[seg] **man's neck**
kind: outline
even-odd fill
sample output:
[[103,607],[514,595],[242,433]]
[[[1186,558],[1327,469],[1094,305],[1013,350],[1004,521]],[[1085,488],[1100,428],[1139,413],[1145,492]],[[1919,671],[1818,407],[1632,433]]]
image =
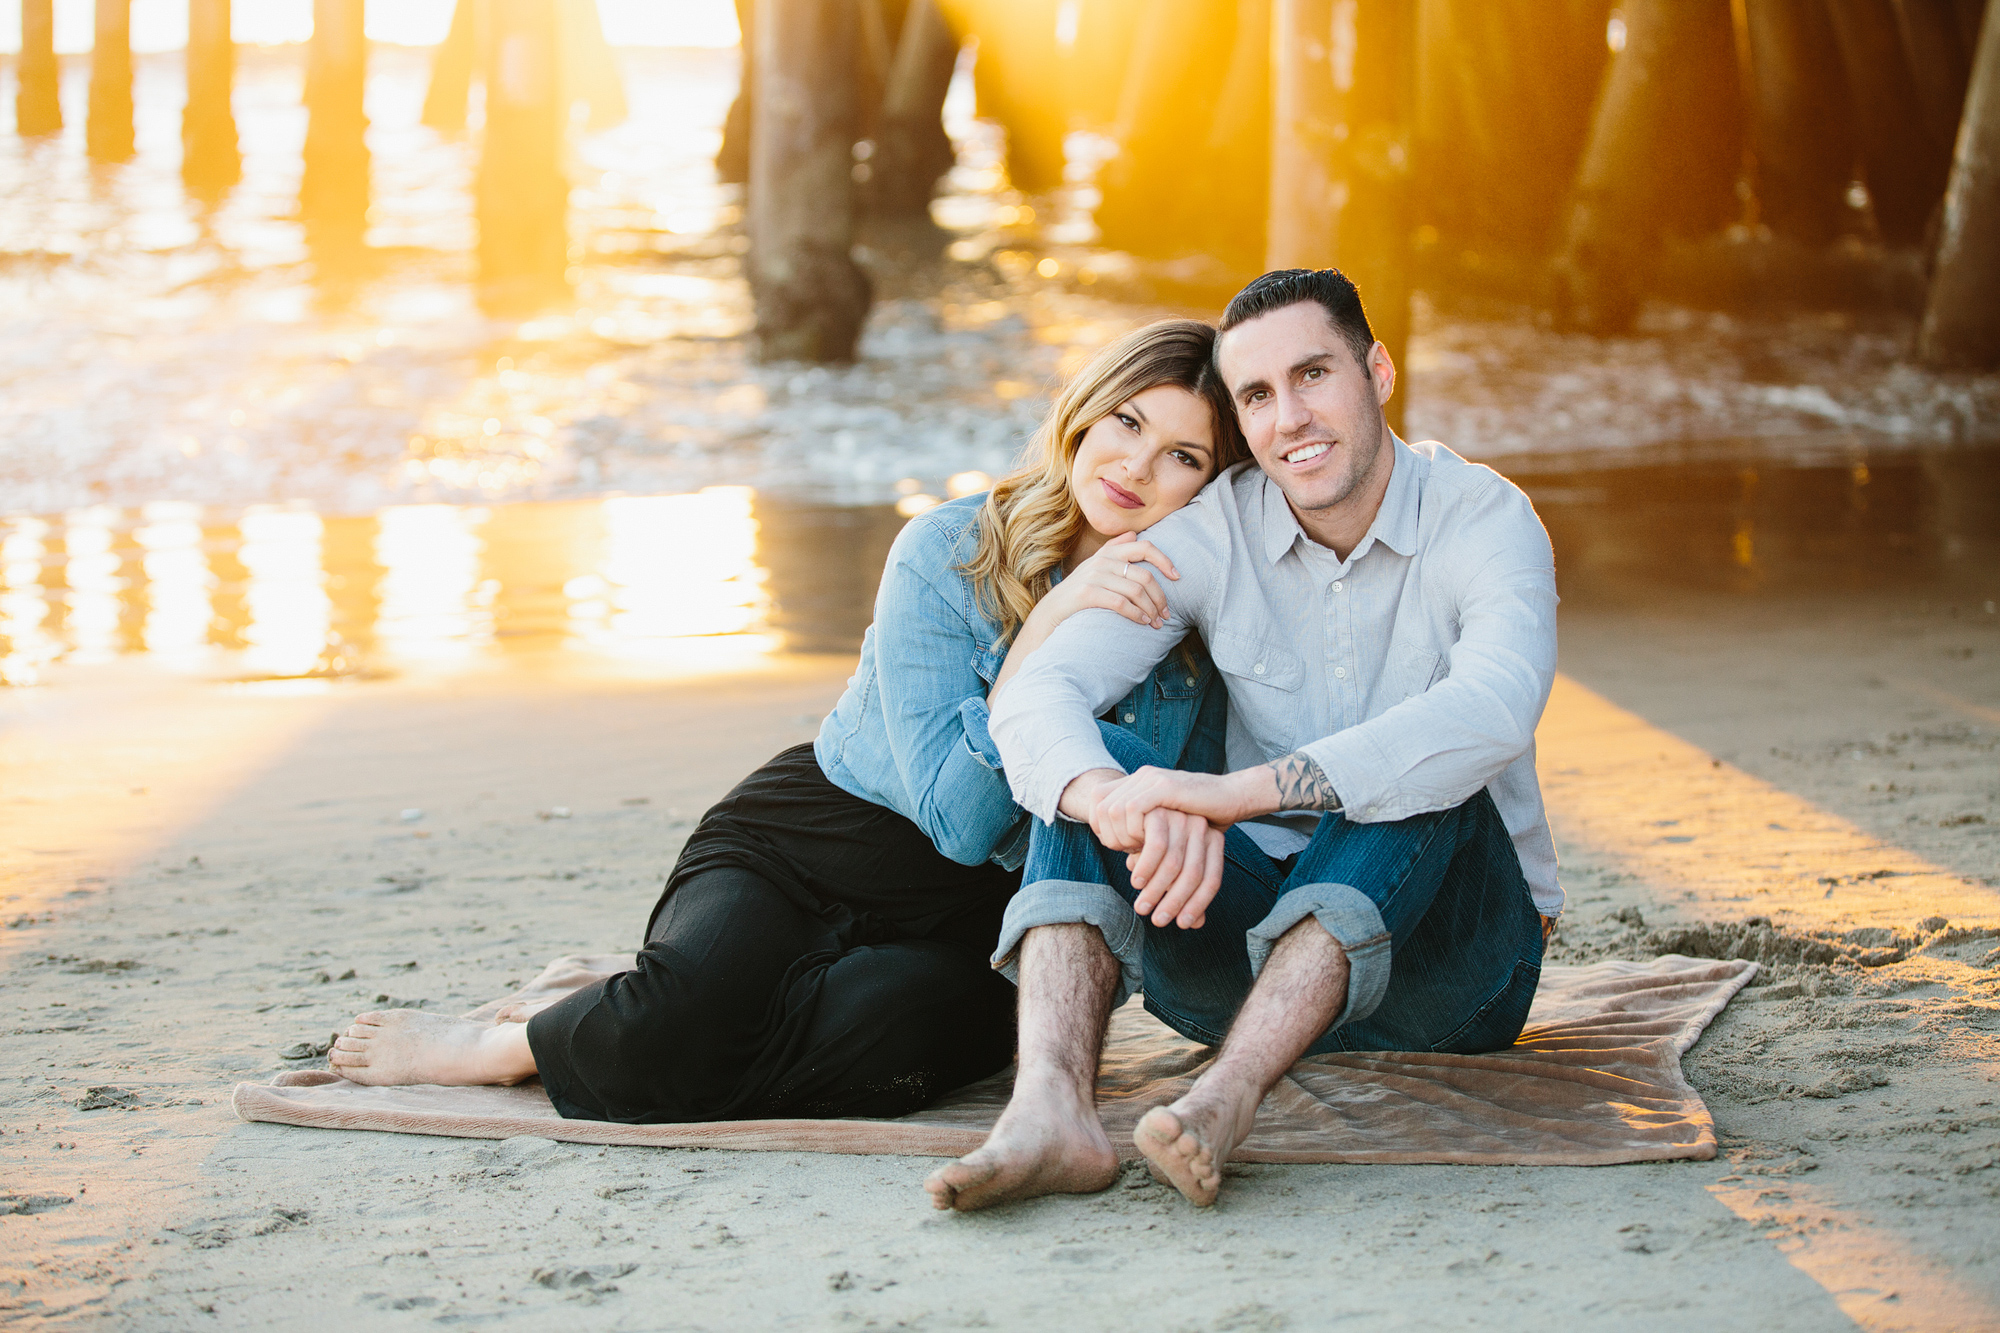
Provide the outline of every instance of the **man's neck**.
[[1396,460],[1393,435],[1386,444],[1386,455],[1365,487],[1322,509],[1303,512],[1287,498],[1295,520],[1308,539],[1332,551],[1344,563],[1365,537],[1380,511],[1393,475]]

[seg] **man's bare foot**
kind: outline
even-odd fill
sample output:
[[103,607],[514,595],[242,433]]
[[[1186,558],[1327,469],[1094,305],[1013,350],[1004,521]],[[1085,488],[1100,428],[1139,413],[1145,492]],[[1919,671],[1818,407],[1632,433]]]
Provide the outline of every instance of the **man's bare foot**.
[[1108,1188],[1119,1175],[1118,1159],[1093,1106],[1078,1106],[1066,1090],[1039,1093],[1018,1087],[987,1141],[979,1149],[933,1172],[924,1184],[935,1208],[971,1211],[1010,1201],[1055,1193],[1094,1193]]
[[439,1084],[461,1086],[519,1083],[537,1072],[524,1025],[517,1023],[498,1025],[404,1009],[361,1013],[328,1054],[332,1069],[351,1081],[371,1085]]
[[1260,1098],[1252,1096],[1253,1088],[1238,1096],[1219,1090],[1205,1090],[1199,1081],[1187,1096],[1169,1106],[1151,1109],[1134,1130],[1134,1142],[1151,1166],[1155,1176],[1172,1185],[1197,1206],[1211,1206],[1216,1200],[1225,1161],[1253,1128]]

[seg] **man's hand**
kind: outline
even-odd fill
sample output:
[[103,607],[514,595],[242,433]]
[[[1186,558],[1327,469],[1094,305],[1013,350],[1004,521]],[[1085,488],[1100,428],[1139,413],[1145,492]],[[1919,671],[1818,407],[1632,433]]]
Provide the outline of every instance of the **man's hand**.
[[1127,864],[1137,896],[1133,908],[1159,926],[1175,923],[1185,930],[1205,925],[1205,909],[1218,891],[1223,870],[1224,828],[1212,824],[1201,816],[1159,807],[1146,815],[1144,843],[1138,851],[1127,855]]
[[[1176,922],[1183,928],[1198,928],[1205,922],[1205,909],[1221,885],[1224,822],[1212,822],[1202,815],[1152,803],[1152,793],[1168,786],[1167,780],[1189,777],[1217,781],[1210,776],[1147,768],[1130,777],[1115,769],[1091,770],[1069,783],[1058,803],[1062,815],[1089,824],[1104,848],[1128,853],[1127,862],[1138,895],[1134,909],[1161,926]],[[1135,815],[1134,802],[1149,803]],[[1147,783],[1133,785],[1143,775]]]
[[1244,799],[1247,793],[1244,777],[1255,777],[1256,771],[1219,776],[1147,766],[1095,789],[1089,815],[1094,830],[1107,847],[1136,852],[1144,842],[1145,820],[1152,811],[1163,808],[1203,817],[1215,826],[1226,827],[1260,812]]

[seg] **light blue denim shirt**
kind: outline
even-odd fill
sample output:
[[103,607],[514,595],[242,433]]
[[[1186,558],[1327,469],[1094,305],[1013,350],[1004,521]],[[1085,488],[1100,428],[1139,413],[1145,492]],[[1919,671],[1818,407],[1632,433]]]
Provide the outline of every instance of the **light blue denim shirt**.
[[[1011,869],[1021,864],[1026,851],[1030,817],[1015,803],[987,727],[987,695],[1006,657],[999,626],[980,608],[970,581],[960,568],[974,553],[983,492],[938,506],[909,521],[892,546],[855,673],[818,735],[814,751],[826,776],[844,790],[904,815],[925,831],[943,855],[966,866],[992,861]],[[1104,717],[1140,737],[1182,768],[1222,772],[1227,699],[1209,657],[1194,641],[1189,654],[1170,653]]]

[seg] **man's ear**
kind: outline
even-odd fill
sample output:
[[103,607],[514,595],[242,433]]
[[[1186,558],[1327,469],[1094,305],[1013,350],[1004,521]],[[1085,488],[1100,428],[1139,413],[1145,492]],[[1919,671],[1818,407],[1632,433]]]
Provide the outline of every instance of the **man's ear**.
[[1396,368],[1384,344],[1377,340],[1370,348],[1367,361],[1368,370],[1375,387],[1378,405],[1385,405],[1393,394],[1397,373]]

